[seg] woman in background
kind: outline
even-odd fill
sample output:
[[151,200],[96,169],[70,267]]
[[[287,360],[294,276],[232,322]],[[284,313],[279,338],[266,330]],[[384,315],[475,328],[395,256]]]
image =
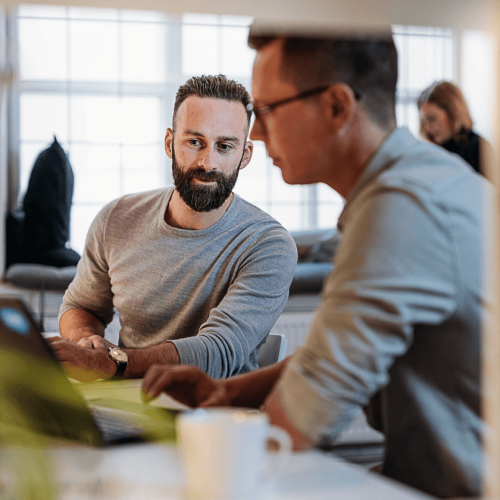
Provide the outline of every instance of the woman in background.
[[473,124],[465,98],[457,86],[447,81],[440,81],[434,83],[423,91],[417,100],[420,118],[420,134],[426,139],[441,146],[447,150],[460,156],[466,161],[478,172],[485,174],[482,165],[485,156],[491,149],[491,145],[472,130]]

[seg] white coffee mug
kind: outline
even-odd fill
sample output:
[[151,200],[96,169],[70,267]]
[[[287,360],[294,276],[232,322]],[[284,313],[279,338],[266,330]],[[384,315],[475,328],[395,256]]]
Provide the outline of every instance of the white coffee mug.
[[277,460],[270,460],[266,455],[266,445],[269,440],[276,441],[280,447],[274,455],[279,454],[281,459],[291,452],[291,439],[285,431],[275,426],[269,425],[267,415],[263,413],[249,412],[243,409],[232,409],[213,408],[209,409],[199,409],[179,416],[178,423],[180,449],[185,461],[188,483],[187,488],[188,498],[193,500],[224,499],[246,499],[255,498],[261,486],[264,469],[271,467]]

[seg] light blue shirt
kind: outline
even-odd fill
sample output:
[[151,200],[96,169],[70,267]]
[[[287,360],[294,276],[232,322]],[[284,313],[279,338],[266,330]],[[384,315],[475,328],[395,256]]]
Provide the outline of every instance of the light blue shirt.
[[378,150],[350,193],[338,223],[344,238],[335,259],[335,268],[324,288],[323,302],[303,347],[292,359],[278,385],[278,393],[286,413],[294,425],[316,444],[330,444],[377,392],[381,390],[381,420],[386,439],[386,455],[382,472],[389,476],[440,497],[479,495],[481,486],[482,447],[482,422],[480,417],[481,321],[489,300],[484,287],[482,262],[486,220],[484,210],[493,209],[491,186],[458,157],[436,146],[417,140],[404,128],[392,133]]

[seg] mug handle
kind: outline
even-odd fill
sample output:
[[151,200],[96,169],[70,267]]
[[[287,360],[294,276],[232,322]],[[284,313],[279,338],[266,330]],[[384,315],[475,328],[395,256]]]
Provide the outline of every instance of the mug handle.
[[279,447],[276,451],[268,453],[264,462],[264,465],[262,477],[263,481],[267,481],[283,470],[291,455],[292,451],[292,441],[288,433],[283,429],[274,425],[269,425],[267,431],[267,442],[272,441],[278,443]]

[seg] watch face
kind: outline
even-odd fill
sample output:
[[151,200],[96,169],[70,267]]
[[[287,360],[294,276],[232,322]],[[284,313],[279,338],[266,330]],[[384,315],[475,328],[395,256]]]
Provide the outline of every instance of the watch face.
[[112,359],[120,363],[127,363],[128,361],[128,357],[127,353],[119,349],[116,348],[109,351],[109,354]]

